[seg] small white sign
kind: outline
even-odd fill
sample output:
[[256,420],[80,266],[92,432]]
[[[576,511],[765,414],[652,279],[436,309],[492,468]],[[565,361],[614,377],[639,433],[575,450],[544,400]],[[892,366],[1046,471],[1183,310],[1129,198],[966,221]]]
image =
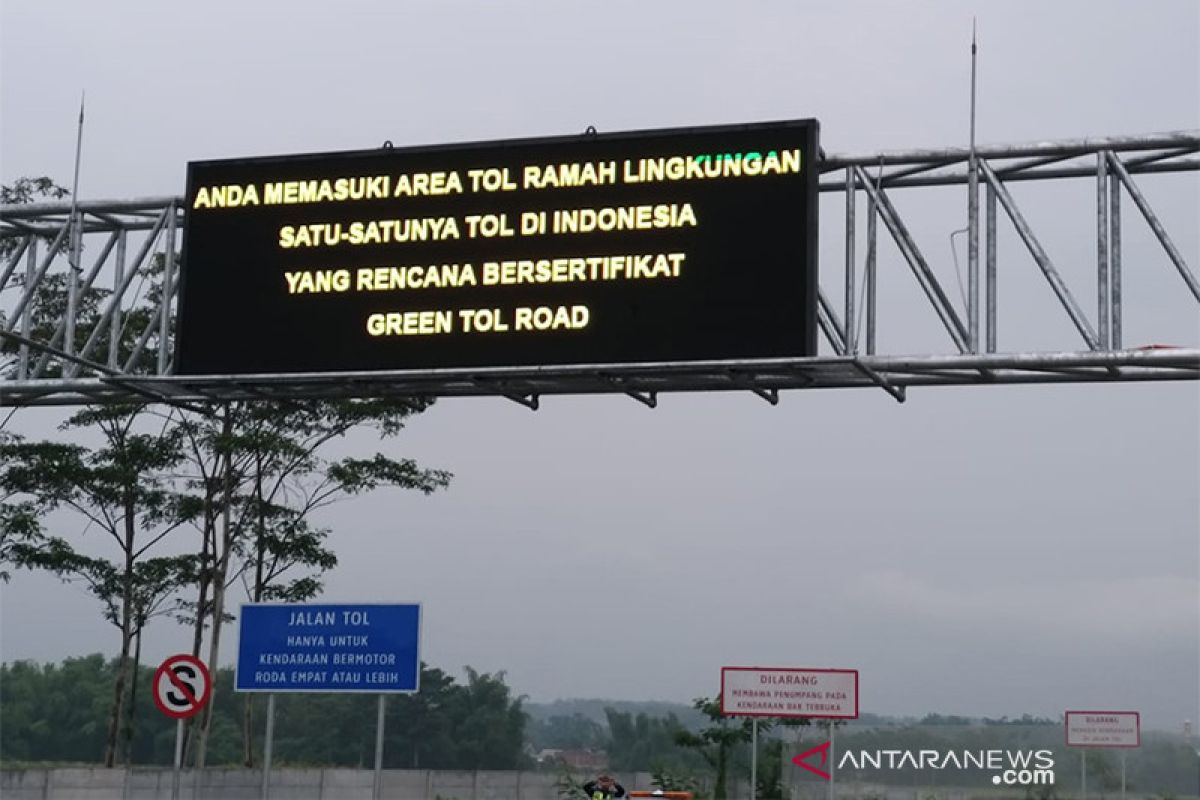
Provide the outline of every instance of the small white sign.
[[1066,711],[1065,716],[1067,746],[1082,747],[1140,747],[1140,712],[1116,711]]
[[722,667],[721,710],[724,715],[745,716],[819,718],[840,718],[853,719],[858,717],[858,671],[850,669],[823,669],[736,667]]

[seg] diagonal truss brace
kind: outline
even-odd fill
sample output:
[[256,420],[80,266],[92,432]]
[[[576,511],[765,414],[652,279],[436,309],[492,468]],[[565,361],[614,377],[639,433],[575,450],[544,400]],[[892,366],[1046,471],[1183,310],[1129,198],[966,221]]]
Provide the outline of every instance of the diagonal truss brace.
[[1018,233],[1086,343],[1091,350],[1101,350],[1099,338],[1021,212],[1007,189],[985,159],[979,159],[978,163],[982,175],[1013,223]]
[[915,276],[960,353],[970,353],[969,338],[965,327],[903,221],[885,192],[875,186],[862,167],[854,167],[859,183],[863,186]]

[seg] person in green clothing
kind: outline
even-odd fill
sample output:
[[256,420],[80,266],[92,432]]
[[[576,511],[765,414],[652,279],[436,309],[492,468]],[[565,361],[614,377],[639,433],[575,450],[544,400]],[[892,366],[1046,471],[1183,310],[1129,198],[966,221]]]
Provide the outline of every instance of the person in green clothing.
[[603,773],[594,780],[584,784],[583,789],[589,800],[608,800],[612,798],[621,798],[626,796],[625,789],[610,776]]

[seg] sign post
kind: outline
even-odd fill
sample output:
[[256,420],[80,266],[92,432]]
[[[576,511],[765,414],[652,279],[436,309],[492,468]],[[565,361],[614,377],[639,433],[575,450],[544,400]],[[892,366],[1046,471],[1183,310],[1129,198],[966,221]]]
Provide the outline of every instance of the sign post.
[[211,675],[205,664],[199,659],[189,654],[178,654],[165,659],[156,670],[152,683],[153,697],[155,704],[162,713],[177,720],[172,783],[172,800],[178,800],[180,788],[180,776],[182,761],[184,720],[197,714],[210,699],[213,687]]
[[373,786],[373,798],[381,794],[386,694],[418,692],[420,665],[420,606],[416,604],[284,604],[254,603],[241,606],[238,659],[235,680],[235,691],[268,693],[268,710],[262,792],[263,800],[269,797],[269,779],[273,741],[275,693],[284,692],[339,693],[369,693],[378,695]]
[[828,720],[829,750],[829,787],[828,794],[829,800],[834,800],[835,796],[835,782],[836,764],[834,742],[834,725],[833,720]]
[[[1140,748],[1140,713],[1127,711],[1066,711],[1064,716],[1066,743],[1067,747],[1090,748]],[[1085,800],[1087,793],[1086,748],[1081,753],[1081,794]],[[1125,754],[1122,750],[1121,763],[1122,799],[1126,792],[1126,769]]]
[[748,716],[753,718],[752,736],[755,741],[752,758],[752,799],[755,791],[757,747],[757,717],[828,719],[829,741],[821,748],[823,764],[829,761],[829,773],[814,770],[802,761],[811,752],[795,757],[792,761],[825,777],[829,784],[829,799],[833,798],[834,787],[832,746],[834,719],[856,719],[858,715],[858,671],[851,669],[821,669],[742,667],[723,667],[721,675],[721,714],[729,716]]
[[384,739],[386,694],[379,694],[378,701],[375,752],[375,760],[373,786],[373,800],[378,800],[382,792],[382,770]]
[[263,764],[261,795],[262,800],[268,800],[270,791],[269,782],[273,749],[275,710],[275,696],[272,692],[268,697]]
[[758,747],[758,717],[752,718],[752,743],[751,766],[750,791],[750,800],[756,800],[757,790],[757,769]]

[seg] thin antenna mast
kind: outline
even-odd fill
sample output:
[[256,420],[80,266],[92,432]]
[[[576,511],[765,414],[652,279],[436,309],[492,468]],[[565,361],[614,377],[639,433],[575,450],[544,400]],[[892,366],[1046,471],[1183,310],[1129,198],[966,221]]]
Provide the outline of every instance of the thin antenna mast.
[[976,21],[973,17],[972,28],[971,57],[971,86],[970,109],[970,143],[971,159],[975,159],[976,143],[976,123],[977,63]]
[[81,101],[79,118],[78,122],[77,143],[74,166],[74,175],[72,195],[72,211],[76,210],[78,191],[81,155],[82,135],[83,131],[85,100],[86,94],[85,91],[81,93]]
[[972,19],[971,62],[970,114],[968,190],[968,341],[971,352],[979,352],[979,236],[978,167],[976,148],[976,64],[977,60],[976,21]]
[[63,351],[69,355],[73,354],[75,342],[75,320],[78,304],[77,294],[80,271],[79,263],[82,240],[82,226],[78,211],[78,194],[82,139],[84,120],[85,92],[81,92],[81,100],[75,157],[71,209],[68,224],[70,228],[68,259],[69,264],[68,279],[67,315],[65,321]]

